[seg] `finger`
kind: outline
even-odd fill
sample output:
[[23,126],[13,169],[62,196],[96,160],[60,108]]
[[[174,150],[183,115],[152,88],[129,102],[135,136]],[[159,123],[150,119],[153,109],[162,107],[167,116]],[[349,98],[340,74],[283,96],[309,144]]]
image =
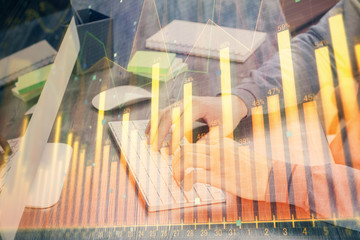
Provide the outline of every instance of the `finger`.
[[180,142],[181,136],[180,138],[181,134],[180,125],[181,127],[180,120],[180,116],[181,114],[180,109],[181,108],[177,107],[172,110],[172,123],[173,125],[171,143],[171,149],[170,154],[174,154],[177,149],[178,149]]
[[[157,135],[154,134],[154,136],[151,136],[151,131],[152,127],[154,124],[153,125],[150,117],[150,119],[147,126],[145,130],[145,134],[147,134],[148,135],[147,142],[149,145],[152,141],[151,137],[152,138],[155,138],[153,137]],[[166,108],[161,110],[159,110],[158,115],[158,122],[156,126],[154,126],[154,129],[156,133],[158,128],[159,123],[161,120],[161,119],[165,113],[168,109],[169,107]]]
[[208,144],[213,145],[219,143],[220,138],[222,137],[221,135],[220,126],[213,126],[215,127],[210,127],[210,128],[209,132],[198,141],[197,142],[197,143]]
[[209,155],[202,153],[198,153],[195,149],[195,151],[189,148],[196,146],[196,144],[188,144],[187,147],[186,145],[187,149],[182,155],[181,151],[177,151],[175,155],[173,156],[172,163],[173,174],[175,178],[178,182],[182,181],[182,179],[187,169],[192,168],[199,168],[206,169],[207,171],[207,166],[211,165],[206,163],[210,161],[211,161],[211,157]]
[[210,175],[210,172],[202,169],[195,169],[192,171],[184,177],[183,184],[185,192],[186,191],[190,191],[195,183],[200,183],[209,184],[208,179]]
[[[186,107],[182,104],[180,107],[180,116],[174,116],[173,121],[174,126],[174,130],[176,130],[173,134],[173,136],[175,132],[175,136],[171,139],[172,150],[172,154],[175,154],[174,153],[179,146],[182,139],[184,139],[184,142],[189,143],[188,138],[186,137],[192,137],[193,126],[194,122],[198,120],[198,119],[202,119],[204,113],[199,109],[197,108],[199,107],[196,100],[192,102],[192,106],[191,108],[189,103]],[[185,122],[185,116],[191,114],[191,124]],[[183,129],[181,129],[181,123],[185,123],[183,124]],[[174,120],[178,120],[179,121],[174,122]],[[191,113],[189,112],[192,111]]]
[[[171,120],[172,109],[176,106],[180,105],[181,103],[182,102],[177,102],[173,104],[160,111],[159,112],[159,118],[158,123],[155,130],[156,134],[154,134],[147,139],[147,143],[152,145],[152,149],[156,151],[160,149],[162,145],[163,141],[167,135],[171,126],[172,125]],[[151,131],[152,124],[150,122],[147,129],[149,129],[148,132],[152,132]],[[157,144],[155,144],[155,140],[157,140]]]
[[171,119],[170,111],[168,110],[167,110],[162,113],[158,123],[156,134],[153,135],[155,136],[151,136],[151,146],[154,151],[158,151],[160,149],[165,138],[168,134],[172,124]]
[[145,130],[145,134],[147,134],[148,135],[150,131],[151,125],[151,120],[149,120]]

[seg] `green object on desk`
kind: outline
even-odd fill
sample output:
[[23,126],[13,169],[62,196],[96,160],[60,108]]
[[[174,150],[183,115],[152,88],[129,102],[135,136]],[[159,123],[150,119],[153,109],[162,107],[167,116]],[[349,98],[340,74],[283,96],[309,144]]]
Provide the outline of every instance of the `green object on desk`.
[[169,53],[153,51],[137,51],[132,58],[129,63],[127,69],[128,72],[147,74],[151,74],[153,64],[158,63],[159,63],[160,67],[159,70],[161,75],[162,74],[168,74],[168,72],[171,67],[176,55],[175,53]]
[[37,88],[23,94],[20,94],[16,87],[12,89],[12,91],[13,95],[18,98],[25,102],[29,101],[39,96],[40,95],[43,88],[44,87]]
[[16,88],[19,94],[24,94],[43,87],[50,72],[52,65],[52,64],[46,66],[21,76],[18,78],[18,82],[16,84]]

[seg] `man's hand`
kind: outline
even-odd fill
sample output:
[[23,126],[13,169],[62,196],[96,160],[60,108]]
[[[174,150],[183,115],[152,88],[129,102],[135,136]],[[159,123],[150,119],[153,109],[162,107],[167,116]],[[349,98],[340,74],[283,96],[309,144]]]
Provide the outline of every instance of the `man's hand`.
[[[222,102],[223,96],[217,97],[200,97],[192,96],[192,122],[195,122],[197,120],[201,120],[205,122],[210,127],[214,121],[221,124],[223,122],[222,115]],[[162,144],[172,125],[172,108],[180,106],[180,121],[177,121],[179,125],[183,122],[184,114],[189,108],[189,106],[184,106],[183,100],[174,104],[160,111],[159,112],[159,118],[157,130],[157,136],[158,142],[156,145],[154,141],[155,138],[151,139],[151,135],[148,139],[148,143],[152,145],[153,150],[158,150],[161,148]],[[232,105],[233,127],[234,128],[239,124],[240,120],[246,116],[248,111],[246,106],[244,102],[238,97],[234,95],[224,96],[229,98],[230,96]],[[171,149],[173,154],[181,142],[180,141],[184,136],[184,131],[180,131],[180,137],[176,140],[180,142],[170,144],[177,147]],[[145,133],[149,135],[151,126],[151,122],[149,120]],[[225,137],[226,136],[231,133],[234,129],[228,129],[223,133]]]
[[[185,190],[190,190],[193,184],[196,182],[206,183],[219,188],[225,187],[226,191],[243,198],[264,201],[267,188],[269,175],[272,166],[268,167],[266,158],[260,155],[255,157],[258,161],[251,160],[251,154],[249,147],[243,146],[236,142],[228,138],[213,140],[211,144],[206,144],[202,141],[195,144],[184,144],[184,155],[182,160],[181,151],[177,151],[174,156],[172,164],[173,174],[179,183],[183,181]],[[196,169],[185,175],[186,170],[190,168]],[[257,153],[253,153],[255,156]]]
[[[359,149],[360,143],[360,112],[356,111],[356,112],[351,120],[346,123],[347,137],[348,138],[344,138],[340,130],[334,139],[330,144],[330,149],[332,153],[335,163],[337,164],[348,165],[347,160],[345,156],[348,155],[351,159],[351,163],[353,168],[360,169],[360,147]],[[346,143],[349,147],[347,151],[343,151]]]

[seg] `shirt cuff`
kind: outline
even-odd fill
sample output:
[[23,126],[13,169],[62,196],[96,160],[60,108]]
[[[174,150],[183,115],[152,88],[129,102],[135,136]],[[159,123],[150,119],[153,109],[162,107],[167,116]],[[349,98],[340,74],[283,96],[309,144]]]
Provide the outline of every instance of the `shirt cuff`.
[[[236,96],[240,98],[245,104],[247,108],[247,113],[245,117],[243,118],[248,118],[246,117],[250,116],[251,111],[250,110],[252,107],[253,102],[256,101],[256,98],[254,94],[250,91],[244,88],[242,88],[236,87],[231,90],[231,94]],[[219,96],[222,94],[221,92],[216,95]]]

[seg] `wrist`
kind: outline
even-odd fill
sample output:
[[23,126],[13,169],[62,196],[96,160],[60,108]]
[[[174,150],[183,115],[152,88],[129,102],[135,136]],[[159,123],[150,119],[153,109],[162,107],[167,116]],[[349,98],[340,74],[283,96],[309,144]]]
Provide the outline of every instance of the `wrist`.
[[247,107],[245,103],[241,98],[236,95],[232,95],[232,104],[233,109],[238,109],[241,117],[241,119],[247,116],[248,115],[248,111]]

